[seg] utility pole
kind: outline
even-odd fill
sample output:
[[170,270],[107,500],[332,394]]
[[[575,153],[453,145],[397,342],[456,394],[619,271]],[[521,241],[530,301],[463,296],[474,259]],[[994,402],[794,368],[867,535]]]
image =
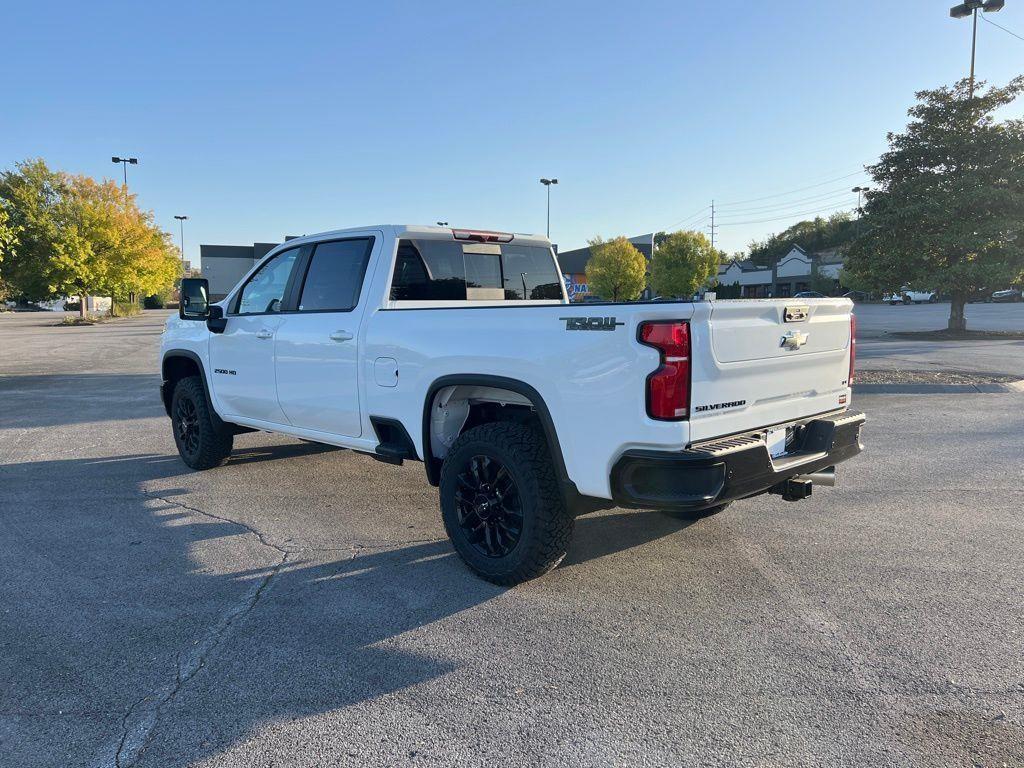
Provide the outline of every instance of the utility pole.
[[713,199],[711,202],[711,213],[710,236],[710,240],[713,250],[715,246],[716,227],[715,220],[715,204]]

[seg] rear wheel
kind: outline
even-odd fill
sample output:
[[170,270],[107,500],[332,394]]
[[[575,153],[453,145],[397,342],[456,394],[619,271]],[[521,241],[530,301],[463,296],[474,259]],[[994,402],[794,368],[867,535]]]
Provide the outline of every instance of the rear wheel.
[[473,571],[486,580],[503,585],[513,585],[539,576],[555,567],[565,556],[573,529],[573,519],[566,509],[554,472],[546,442],[537,430],[527,425],[508,423],[491,423],[470,429],[456,440],[444,461],[441,472],[440,493],[441,511],[446,530],[457,552]]
[[171,412],[174,437],[180,456],[189,467],[200,471],[222,465],[230,454],[233,446],[233,433],[230,427],[214,419],[200,376],[189,376],[178,381],[174,390]]

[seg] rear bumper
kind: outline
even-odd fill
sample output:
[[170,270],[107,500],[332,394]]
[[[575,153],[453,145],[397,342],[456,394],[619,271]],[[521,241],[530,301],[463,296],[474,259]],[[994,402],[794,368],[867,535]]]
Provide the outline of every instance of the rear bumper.
[[673,509],[695,511],[766,492],[794,477],[810,474],[835,465],[856,455],[863,449],[859,433],[866,418],[863,413],[848,411],[820,417],[795,425],[794,439],[787,454],[774,460],[770,457],[763,432],[753,432],[696,444],[681,452],[635,450],[624,453],[613,467],[611,477],[613,499],[621,506],[649,509]]

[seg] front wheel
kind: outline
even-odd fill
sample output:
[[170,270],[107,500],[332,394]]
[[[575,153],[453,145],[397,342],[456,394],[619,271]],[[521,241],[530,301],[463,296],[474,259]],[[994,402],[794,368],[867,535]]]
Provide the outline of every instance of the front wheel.
[[215,419],[206,397],[204,386],[199,376],[189,376],[178,381],[174,390],[171,409],[172,425],[175,440],[179,453],[185,464],[194,469],[203,470],[221,466],[230,454],[233,446],[233,433],[230,428]]
[[555,567],[565,556],[573,529],[573,519],[565,507],[545,440],[538,431],[530,426],[513,423],[492,423],[469,429],[456,440],[443,463],[440,481],[440,505],[445,528],[458,554],[477,575],[496,584],[512,585],[540,576]]

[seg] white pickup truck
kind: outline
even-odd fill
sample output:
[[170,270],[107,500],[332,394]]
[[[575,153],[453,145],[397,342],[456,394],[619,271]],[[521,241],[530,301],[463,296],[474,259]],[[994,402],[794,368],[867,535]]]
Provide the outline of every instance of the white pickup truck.
[[513,584],[546,572],[565,556],[577,514],[615,506],[707,514],[734,500],[771,492],[790,500],[805,498],[814,484],[832,485],[835,465],[859,453],[863,415],[849,410],[854,362],[854,320],[848,299],[752,300],[665,303],[569,304],[551,244],[539,236],[432,227],[388,225],[330,232],[291,240],[268,253],[220,303],[211,304],[205,279],[184,279],[180,314],[169,319],[161,342],[162,397],[181,457],[193,469],[208,469],[226,462],[237,433],[259,429],[360,451],[386,462],[423,461],[429,483],[439,487],[442,518],[456,551],[477,574],[496,583]]

